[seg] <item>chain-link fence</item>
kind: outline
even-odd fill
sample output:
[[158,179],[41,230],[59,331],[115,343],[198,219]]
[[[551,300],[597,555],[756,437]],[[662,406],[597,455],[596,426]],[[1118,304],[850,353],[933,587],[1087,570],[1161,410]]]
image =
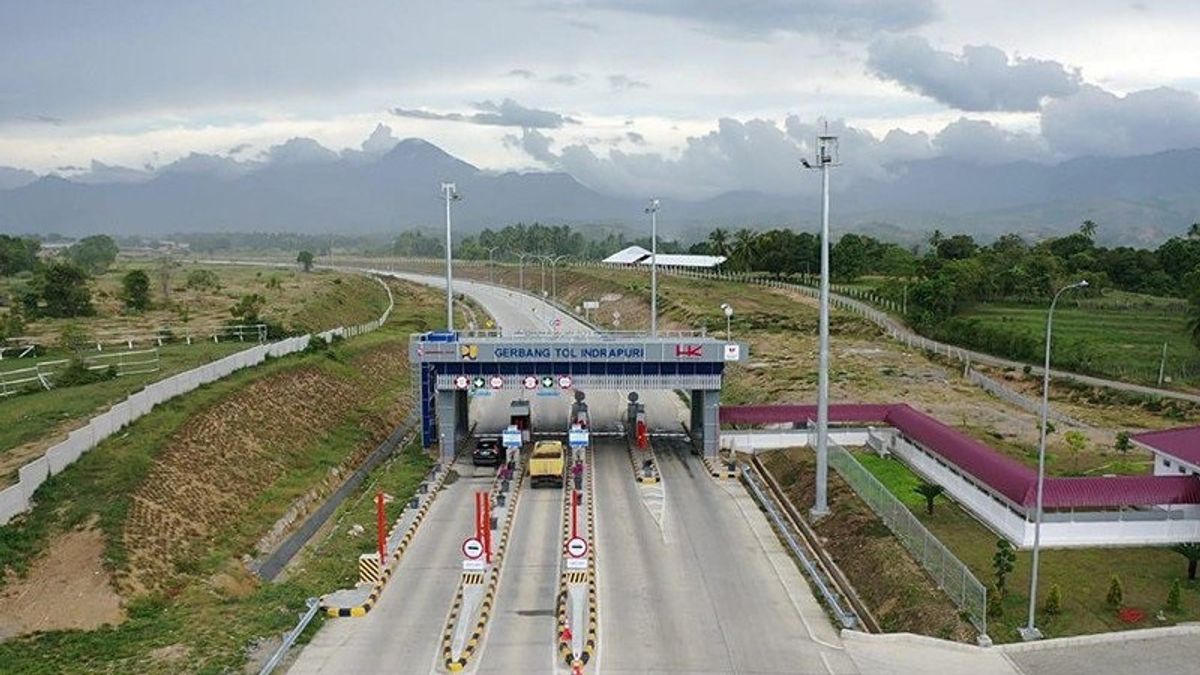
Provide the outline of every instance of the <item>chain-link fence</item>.
[[970,571],[966,565],[955,556],[932,534],[924,527],[908,508],[846,450],[831,441],[829,447],[829,462],[862,500],[874,511],[948,596],[968,617],[970,621],[982,634],[986,634],[986,588]]

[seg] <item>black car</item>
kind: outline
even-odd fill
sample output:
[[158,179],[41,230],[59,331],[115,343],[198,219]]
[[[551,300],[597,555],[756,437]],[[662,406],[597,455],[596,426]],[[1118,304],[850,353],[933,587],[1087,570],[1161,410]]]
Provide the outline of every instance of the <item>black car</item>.
[[505,450],[501,445],[499,439],[493,438],[479,438],[476,443],[472,455],[473,464],[477,466],[485,465],[490,466],[498,466],[505,462]]

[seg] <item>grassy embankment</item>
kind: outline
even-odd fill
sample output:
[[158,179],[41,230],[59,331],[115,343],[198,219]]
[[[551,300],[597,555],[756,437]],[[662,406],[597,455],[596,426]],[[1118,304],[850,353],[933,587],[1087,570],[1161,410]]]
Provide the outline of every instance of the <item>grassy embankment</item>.
[[[835,311],[832,318],[833,350],[831,386],[833,400],[911,403],[1031,466],[1036,460],[1036,417],[1008,407],[958,377],[955,365],[905,350],[880,338],[873,327],[852,316]],[[722,400],[733,403],[807,401],[815,400],[816,312],[808,299],[754,286],[668,277],[660,279],[660,303],[668,325],[706,326],[715,333],[725,328],[719,304],[726,300],[735,306],[733,337],[750,342],[751,363],[729,372]],[[1110,575],[1116,573],[1126,585],[1127,604],[1146,609],[1151,617],[1164,604],[1172,580],[1185,574],[1184,559],[1165,548],[1050,550],[1043,558],[1043,594],[1055,582],[1063,589],[1064,613],[1048,621],[1045,630],[1054,635],[1082,634],[1122,628],[1114,612],[1102,606]],[[1142,452],[1119,453],[1112,449],[1113,424],[1164,427],[1197,416],[1193,406],[1163,407],[1088,388],[1058,387],[1054,398],[1072,414],[1083,412],[1107,428],[1086,431],[1086,445],[1077,455],[1068,450],[1065,427],[1051,435],[1048,473],[1146,473],[1148,457]],[[611,303],[625,316],[644,316],[649,281],[644,271],[572,270],[559,273],[559,294],[571,305],[606,294],[622,296]],[[987,583],[992,580],[991,561],[997,537],[951,502],[941,503],[926,524]],[[871,575],[884,576],[879,565],[859,565],[856,552],[843,551],[840,557],[849,569],[863,572],[864,593],[877,596],[875,606],[885,618],[893,608],[879,592],[882,588],[898,597],[919,598],[923,576],[914,575],[879,585]],[[1028,554],[1021,553],[1009,584],[1010,592],[992,637],[1006,642],[1016,636],[1008,629],[1020,623],[1021,588],[1027,588]],[[916,478],[898,462],[863,458],[873,471],[889,470],[885,480],[915,512],[924,508],[920,496],[910,492]],[[870,539],[886,533],[876,519],[873,526],[827,525],[830,537],[866,534],[870,549],[883,545]],[[1200,610],[1200,591],[1191,585],[1185,589],[1184,613],[1167,617],[1170,622],[1195,618]],[[808,451],[790,451],[791,467],[772,467],[805,476]],[[930,624],[924,631],[935,634],[946,629]],[[498,271],[506,283],[515,270]],[[915,611],[917,617],[937,616],[936,612]],[[487,274],[463,268],[460,274]],[[606,302],[599,317],[611,314]]]
[[[119,275],[136,265],[121,266],[93,281],[95,295],[99,298],[97,316],[71,321],[56,319],[31,322],[29,333],[49,339],[70,322],[87,331],[146,331],[148,326],[169,325],[170,316],[178,319],[179,307],[198,307],[202,317],[192,319],[197,337],[193,344],[169,343],[160,348],[160,370],[82,385],[49,390],[40,390],[0,400],[0,486],[13,481],[18,468],[96,414],[151,383],[247,348],[252,343],[226,339],[220,343],[198,337],[228,320],[230,306],[245,293],[258,293],[268,301],[262,313],[265,319],[282,324],[286,330],[301,333],[340,325],[353,325],[374,319],[386,308],[387,296],[376,282],[361,276],[324,273],[315,274],[236,267],[184,265],[174,276],[181,280],[198,268],[217,273],[222,287],[193,289],[182,286],[174,290],[172,308],[164,306],[140,316],[121,316],[110,285],[119,282]],[[34,360],[4,360],[3,369],[30,367]],[[52,346],[48,355],[38,360],[61,359],[71,355]],[[145,341],[134,348],[147,347]]]
[[[261,584],[244,568],[242,557],[254,554],[258,540],[299,497],[314,489],[330,490],[332,471],[342,476],[407,416],[411,408],[406,335],[438,325],[441,306],[436,291],[397,283],[397,310],[386,328],[318,352],[284,358],[234,375],[162,406],[46,483],[38,493],[36,510],[0,530],[0,562],[10,591],[34,577],[66,533],[98,530],[103,536],[103,557],[82,563],[81,573],[112,575],[112,589],[120,595],[124,617],[118,624],[81,630],[51,630],[0,643],[0,671],[35,673],[148,672],[225,672],[240,668],[264,638],[263,650],[293,623],[304,599],[353,582],[358,553],[371,549],[370,538],[347,534],[350,524],[371,525],[374,505],[362,495],[379,488],[404,500],[430,466],[427,456],[410,446],[373,474],[374,484],[350,499],[334,518],[340,526],[323,534],[281,583]],[[78,599],[49,597],[43,600],[67,612]],[[0,605],[19,602],[6,592]]]

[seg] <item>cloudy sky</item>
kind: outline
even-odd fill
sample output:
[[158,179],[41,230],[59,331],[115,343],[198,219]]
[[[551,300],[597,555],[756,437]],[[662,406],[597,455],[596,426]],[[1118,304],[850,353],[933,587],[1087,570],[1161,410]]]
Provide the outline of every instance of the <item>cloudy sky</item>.
[[[1200,145],[1200,5],[1193,0],[745,0],[548,0],[289,2],[79,2],[0,0],[0,165],[76,176],[120,180],[163,167],[193,152],[246,162],[331,161],[336,155],[295,137],[311,138],[331,150],[385,148],[395,138],[419,136],[484,169],[560,169],[607,193],[700,197],[741,188],[787,193],[798,180],[796,165],[822,118],[843,136],[845,171],[868,176],[882,174],[890,162],[944,156],[982,162],[1053,161],[1088,155],[1124,156]],[[392,130],[376,132],[370,148],[361,145],[381,123]]]

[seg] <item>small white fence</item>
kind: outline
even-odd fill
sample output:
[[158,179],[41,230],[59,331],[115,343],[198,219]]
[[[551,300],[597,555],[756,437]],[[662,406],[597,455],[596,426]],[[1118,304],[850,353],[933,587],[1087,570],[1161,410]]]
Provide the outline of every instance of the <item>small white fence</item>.
[[387,321],[394,306],[394,299],[390,289],[383,281],[376,279],[385,288],[389,300],[388,307],[378,319],[357,326],[339,327],[316,334],[289,338],[268,344],[261,344],[151,384],[114,405],[106,412],[92,418],[87,425],[69,433],[67,439],[53,446],[41,457],[20,468],[18,483],[0,491],[0,526],[8,523],[13,517],[30,509],[36,490],[51,476],[58,474],[82,455],[136,420],[147,414],[157,405],[227,376],[239,370],[260,364],[269,357],[277,358],[305,350],[313,338],[332,341],[334,336],[350,337],[376,330]]
[[[55,379],[60,371],[71,363],[71,359],[58,359],[39,362],[30,367],[4,371],[0,371],[0,398],[14,395],[26,389],[39,387],[48,390],[55,386]],[[117,377],[155,372],[160,369],[160,357],[157,348],[87,356],[81,360],[88,371],[98,371],[113,368]]]

